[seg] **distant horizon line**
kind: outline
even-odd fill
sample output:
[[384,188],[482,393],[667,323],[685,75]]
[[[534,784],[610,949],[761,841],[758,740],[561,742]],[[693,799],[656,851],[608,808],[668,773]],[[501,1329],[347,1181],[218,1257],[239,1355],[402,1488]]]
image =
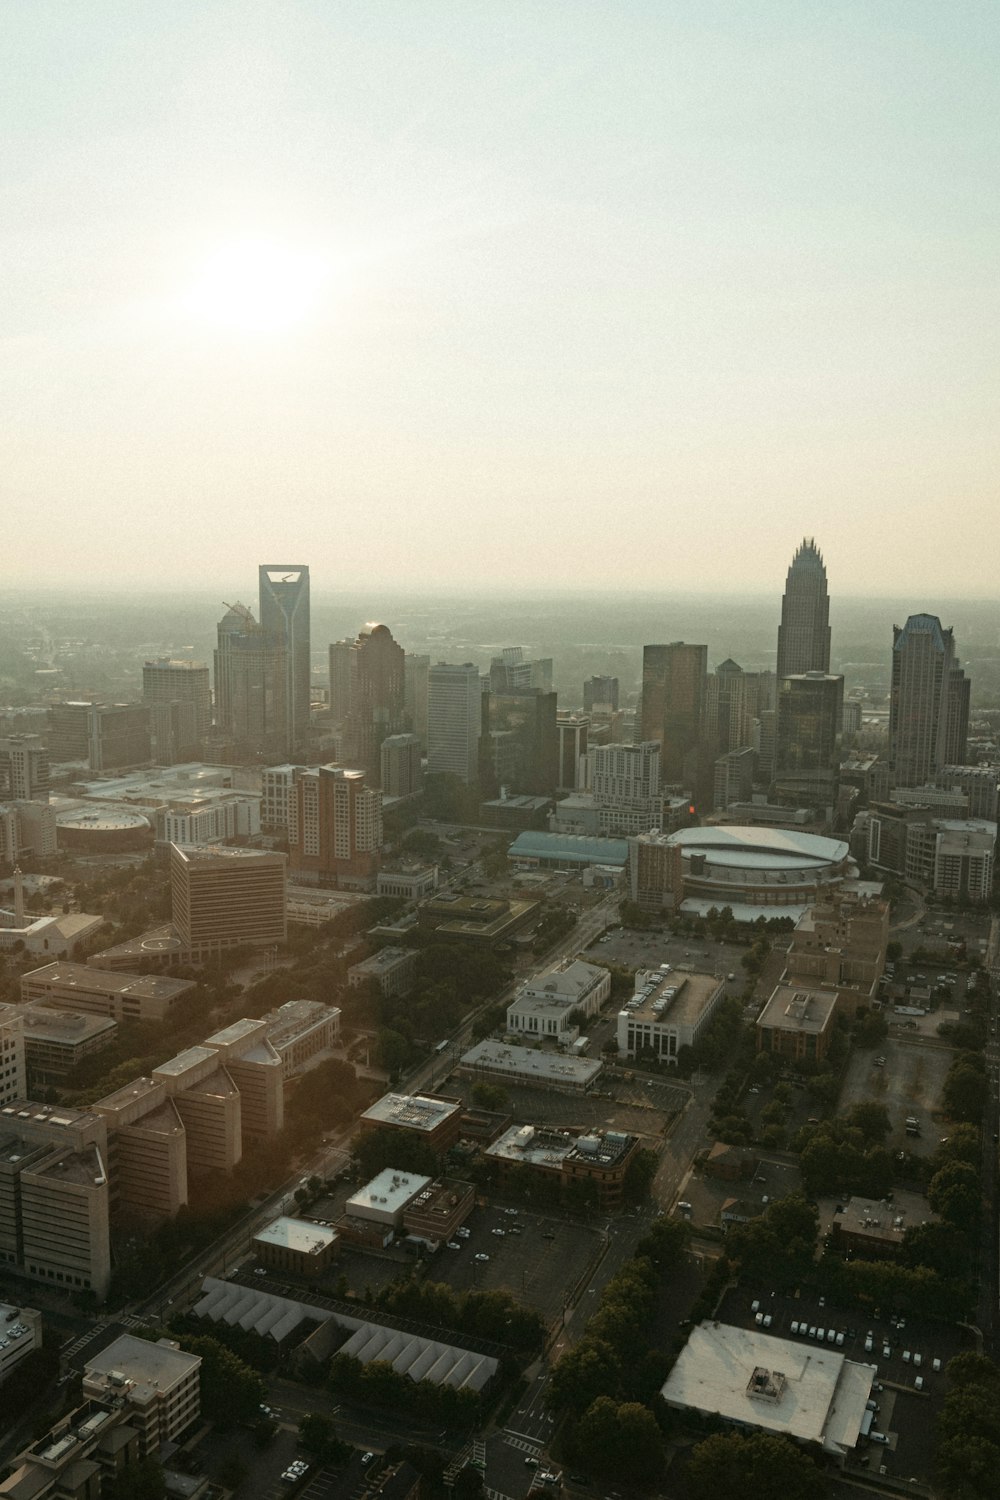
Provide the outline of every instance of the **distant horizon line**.
[[[383,584],[369,590],[353,589],[324,592],[311,587],[311,605],[364,599],[378,593],[423,600],[450,598],[473,601],[488,599],[584,599],[596,597],[611,599],[706,599],[781,600],[782,590],[709,590],[639,587],[623,589],[549,585],[518,589],[457,588],[445,585],[433,588]],[[51,585],[41,588],[12,585],[0,587],[0,601],[66,597],[82,600],[100,599],[104,604],[115,600],[162,599],[216,599],[225,604],[218,591],[207,585],[177,589],[152,588],[145,586],[123,587],[117,579],[112,600],[108,600],[108,584],[94,584],[88,587]],[[902,603],[917,596],[918,592],[875,594],[868,590],[838,590],[827,593],[833,607],[839,599],[877,603]],[[1000,595],[938,594],[939,599],[949,604],[1000,604]],[[257,590],[253,587],[243,592],[255,599]]]

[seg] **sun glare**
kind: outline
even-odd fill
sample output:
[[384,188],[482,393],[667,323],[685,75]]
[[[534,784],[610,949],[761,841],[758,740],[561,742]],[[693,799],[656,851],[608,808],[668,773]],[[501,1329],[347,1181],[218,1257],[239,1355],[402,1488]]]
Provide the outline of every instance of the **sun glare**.
[[304,321],[318,306],[327,280],[328,268],[320,257],[270,240],[246,239],[226,244],[215,251],[202,266],[183,302],[189,315],[200,321],[244,332],[272,332],[285,330]]

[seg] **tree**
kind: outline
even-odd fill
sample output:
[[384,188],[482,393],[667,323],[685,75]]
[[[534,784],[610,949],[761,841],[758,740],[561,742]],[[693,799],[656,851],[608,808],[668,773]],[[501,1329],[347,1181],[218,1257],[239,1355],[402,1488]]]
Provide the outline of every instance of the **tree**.
[[664,1459],[663,1439],[652,1412],[645,1406],[632,1402],[617,1404],[609,1397],[601,1396],[587,1409],[575,1432],[575,1445],[581,1463],[590,1471],[600,1474],[614,1474],[627,1484],[642,1485],[655,1480],[662,1471]]
[[989,1086],[982,1057],[972,1053],[961,1053],[951,1067],[942,1088],[942,1100],[945,1110],[952,1119],[977,1124],[981,1123],[989,1091]]
[[265,1385],[260,1376],[212,1336],[183,1336],[179,1341],[187,1352],[200,1355],[202,1359],[200,1377],[202,1410],[207,1419],[224,1425],[255,1420],[265,1396]]
[[312,1455],[322,1464],[336,1466],[349,1462],[352,1451],[350,1445],[339,1440],[332,1419],[322,1413],[306,1413],[300,1420],[298,1429],[299,1441],[304,1450]]
[[927,1189],[927,1198],[932,1208],[946,1222],[963,1231],[970,1231],[977,1224],[980,1207],[980,1186],[977,1172],[973,1167],[963,1161],[953,1161],[940,1169],[931,1180]]
[[626,1167],[622,1185],[623,1200],[628,1204],[634,1205],[644,1202],[648,1198],[658,1166],[658,1159],[655,1153],[645,1148],[640,1148]]
[[856,1104],[847,1112],[846,1119],[849,1125],[860,1130],[866,1144],[882,1144],[892,1128],[886,1107],[878,1102],[864,1101]]
[[547,1403],[555,1410],[581,1416],[599,1396],[617,1393],[620,1385],[621,1367],[615,1351],[609,1345],[598,1339],[585,1338],[565,1352],[553,1368],[546,1396]]
[[473,1104],[483,1109],[497,1111],[506,1110],[509,1106],[509,1097],[507,1093],[501,1086],[484,1082],[477,1082],[472,1086],[471,1095]]
[[691,1500],[715,1500],[728,1494],[741,1495],[758,1500],[819,1500],[826,1492],[826,1481],[809,1456],[784,1437],[761,1433],[745,1436],[733,1432],[710,1437],[694,1447],[687,1468],[687,1486]]

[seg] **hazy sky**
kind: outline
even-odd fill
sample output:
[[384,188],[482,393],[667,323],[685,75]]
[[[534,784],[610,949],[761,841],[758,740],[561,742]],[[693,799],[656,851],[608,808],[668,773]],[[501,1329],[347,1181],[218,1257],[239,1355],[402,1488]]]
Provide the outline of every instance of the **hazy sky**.
[[996,0],[489,0],[8,0],[3,13],[0,186],[0,584],[100,581],[214,586],[254,597],[257,561],[309,562],[317,592],[379,583],[779,590],[801,535],[817,535],[835,592],[997,593],[1000,6]]

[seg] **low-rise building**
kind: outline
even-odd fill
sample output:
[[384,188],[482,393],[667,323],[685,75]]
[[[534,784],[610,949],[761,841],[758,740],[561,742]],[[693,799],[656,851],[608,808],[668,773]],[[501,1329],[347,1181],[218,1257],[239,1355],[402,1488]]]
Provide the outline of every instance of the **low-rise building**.
[[13,1469],[0,1484],[0,1500],[100,1500],[101,1494],[110,1493],[115,1480],[128,1468],[140,1462],[140,1435],[128,1419],[129,1413],[121,1400],[102,1402],[87,1400],[59,1419],[55,1425],[16,1456]]
[[599,1207],[607,1210],[620,1207],[626,1171],[639,1149],[639,1137],[616,1131],[579,1133],[528,1124],[512,1127],[484,1152],[485,1157],[496,1164],[502,1183],[513,1173],[528,1169],[558,1181],[561,1191],[566,1191],[572,1183],[590,1184]]
[[796,1061],[822,1061],[828,1051],[838,1004],[837,990],[823,991],[790,984],[779,983],[756,1021],[756,1048],[758,1052],[769,1052]]
[[400,866],[382,867],[376,879],[376,895],[401,898],[411,902],[421,900],[431,895],[437,888],[439,880],[438,865],[406,864]]
[[340,1041],[341,1009],[316,1001],[298,1000],[286,1002],[263,1016],[268,1042],[279,1056],[284,1077],[287,1081],[330,1057]]
[[914,1193],[893,1193],[892,1201],[852,1197],[834,1214],[831,1225],[831,1246],[843,1254],[879,1259],[896,1259],[901,1249],[907,1229],[926,1224],[939,1222],[939,1218],[922,1196]]
[[274,1272],[315,1278],[328,1270],[336,1256],[339,1244],[339,1235],[333,1227],[291,1217],[281,1216],[256,1233],[252,1242],[257,1256],[264,1268]]
[[358,1122],[363,1133],[375,1130],[394,1131],[413,1134],[425,1141],[436,1154],[443,1154],[457,1141],[460,1132],[461,1106],[457,1101],[430,1095],[403,1095],[388,1092],[362,1113]]
[[402,1212],[402,1227],[410,1237],[420,1239],[432,1245],[439,1244],[452,1239],[458,1229],[470,1215],[475,1205],[475,1189],[470,1183],[450,1178],[443,1178],[434,1181],[416,1196]]
[[397,1231],[402,1222],[404,1210],[424,1193],[430,1190],[432,1178],[390,1168],[386,1168],[346,1200],[345,1213],[348,1218],[365,1220]]
[[570,1045],[579,1034],[581,1021],[595,1016],[611,993],[611,975],[607,969],[573,958],[559,961],[526,981],[519,989],[507,1012],[507,1029],[512,1032],[520,1032],[537,1039],[553,1039],[562,1045]]
[[432,929],[442,938],[466,940],[490,946],[510,938],[533,922],[540,912],[538,901],[522,900],[499,900],[470,896],[461,896],[451,891],[444,891],[422,904],[418,912],[419,925]]
[[730,1423],[741,1430],[756,1429],[786,1437],[841,1464],[853,1451],[860,1436],[877,1368],[851,1361],[836,1349],[800,1344],[761,1332],[709,1321],[694,1327],[660,1393],[668,1408]]
[[[16,1006],[0,1004],[0,1104],[7,1098],[37,1091],[62,1079],[86,1057],[101,1050],[113,1041],[117,1032],[117,1023],[110,1018],[58,1010],[43,1006]],[[18,1022],[23,1036],[23,1051],[27,1079],[22,1075],[18,1086],[16,1073],[10,1066],[10,1059],[4,1055],[3,1041]],[[5,1084],[14,1084],[13,1089],[5,1088]]]
[[163,1338],[154,1343],[125,1333],[86,1360],[83,1378],[83,1395],[100,1402],[121,1401],[128,1413],[129,1422],[138,1432],[141,1456],[155,1456],[163,1443],[178,1440],[200,1416],[200,1380],[201,1356],[183,1352],[176,1342]]
[[725,997],[725,982],[717,976],[683,971],[662,964],[658,970],[637,970],[635,977],[635,994],[618,1015],[617,1036],[619,1055],[634,1058],[648,1053],[675,1066],[680,1048],[694,1046]]
[[603,1070],[603,1062],[598,1058],[572,1056],[549,1049],[515,1043],[486,1040],[475,1045],[460,1058],[458,1072],[479,1079],[547,1088],[562,1092],[586,1091],[592,1087]]
[[383,996],[406,993],[412,988],[418,957],[417,950],[393,947],[385,947],[347,970],[349,987],[356,988],[373,981]]
[[111,1018],[115,1020],[164,1021],[170,1017],[176,1004],[196,988],[196,981],[102,970],[85,964],[57,962],[47,964],[22,976],[20,987],[22,1001]]

